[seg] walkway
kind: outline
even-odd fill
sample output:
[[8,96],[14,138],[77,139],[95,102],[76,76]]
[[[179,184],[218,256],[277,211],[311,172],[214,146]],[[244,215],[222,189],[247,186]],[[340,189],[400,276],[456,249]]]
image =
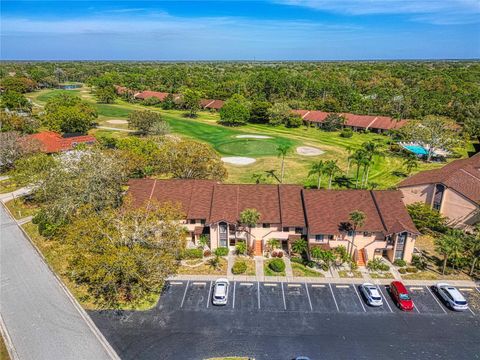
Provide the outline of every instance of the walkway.
[[5,203],[11,200],[28,194],[31,192],[31,188],[27,187],[23,187],[12,192],[1,194],[0,195],[0,201],[4,203]]
[[88,316],[64,286],[51,271],[16,223],[0,204],[1,235],[0,244],[0,310],[1,318],[0,325],[7,333],[13,347],[14,358],[25,360],[30,359],[41,360],[60,359],[64,360],[93,359],[106,360],[119,358]]

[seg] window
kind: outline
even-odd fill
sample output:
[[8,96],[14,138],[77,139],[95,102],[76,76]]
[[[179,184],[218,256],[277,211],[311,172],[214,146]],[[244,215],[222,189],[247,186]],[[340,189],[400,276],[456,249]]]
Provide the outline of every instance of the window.
[[201,225],[205,225],[206,221],[205,219],[201,219],[200,221]]
[[263,228],[270,228],[270,224],[268,223],[263,223],[262,226],[263,224]]
[[196,224],[196,220],[194,219],[190,219],[189,222],[189,224]]
[[370,232],[363,232],[363,236],[366,237],[368,237],[372,235]]
[[283,227],[283,232],[289,232],[289,227]]
[[348,230],[348,236],[353,236],[354,232],[355,231],[350,230],[349,232]]
[[298,234],[302,234],[303,232],[303,228],[301,227],[296,227],[295,229],[295,233]]
[[318,242],[323,242],[324,240],[324,235],[322,234],[319,234],[315,235],[315,241]]

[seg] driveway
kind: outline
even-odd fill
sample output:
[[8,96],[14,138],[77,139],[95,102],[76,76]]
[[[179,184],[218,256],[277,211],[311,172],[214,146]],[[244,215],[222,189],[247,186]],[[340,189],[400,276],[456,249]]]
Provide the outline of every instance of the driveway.
[[21,231],[16,223],[0,204],[1,233],[0,242],[0,314],[19,359],[43,360],[94,359],[115,359],[116,355],[88,317],[68,295],[59,282]]
[[[300,355],[306,355],[313,359],[453,359],[480,359],[480,311],[475,310],[459,313],[450,311],[425,287],[418,286],[411,289],[416,306],[414,312],[404,313],[398,309],[390,297],[388,286],[379,286],[385,304],[379,308],[372,308],[366,305],[355,284],[336,284],[253,282],[230,282],[228,306],[216,307],[211,304],[212,281],[171,281],[166,286],[157,306],[152,310],[140,312],[92,312],[91,317],[123,359],[201,359],[220,356],[249,356],[258,359],[290,359]],[[474,287],[461,289],[472,302],[480,300],[480,289]]]

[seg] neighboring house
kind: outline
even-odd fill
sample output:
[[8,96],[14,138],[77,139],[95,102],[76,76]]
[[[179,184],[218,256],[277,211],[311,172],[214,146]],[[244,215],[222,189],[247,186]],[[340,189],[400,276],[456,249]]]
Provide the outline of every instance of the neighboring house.
[[96,142],[96,138],[90,135],[71,136],[65,137],[55,132],[49,131],[46,131],[35,134],[29,135],[28,139],[39,142],[41,151],[47,153],[55,153],[59,152],[68,151],[74,149],[76,145],[81,144],[92,144]]
[[[407,122],[407,120],[397,120],[384,116],[359,115],[348,113],[341,113],[337,114],[345,118],[344,127],[348,127],[354,130],[369,130],[374,132],[381,133],[389,130],[398,129],[404,126]],[[321,111],[311,110],[313,111],[305,110],[293,110],[294,113],[300,115],[305,123],[318,127],[322,127],[325,120],[330,113]]]
[[421,202],[426,204],[437,210],[443,215],[449,219],[449,225],[462,228],[470,228],[476,223],[480,221],[480,152],[470,158],[458,160],[452,162],[439,169],[424,171],[418,173],[406,179],[397,186],[403,194],[403,199],[405,204],[411,204],[417,202]]
[[[201,235],[209,237],[211,248],[224,247],[234,248],[237,241],[246,241],[249,247],[254,249],[255,255],[261,255],[270,239],[278,239],[283,249],[288,251],[292,243],[301,238],[307,239],[310,246],[321,246],[327,248],[333,248],[340,245],[351,248],[352,232],[348,225],[350,212],[357,210],[363,211],[367,216],[367,223],[357,231],[352,252],[356,259],[366,260],[384,255],[392,261],[398,257],[410,262],[415,238],[418,233],[401,200],[401,193],[397,191],[375,191],[359,190],[345,191],[323,190],[305,190],[300,186],[294,185],[240,184],[223,184],[208,180],[168,180],[134,179],[129,182],[129,193],[135,205],[139,206],[150,200],[155,200],[161,203],[169,202],[180,205],[185,214],[184,222],[189,234],[190,244],[198,244]],[[242,211],[249,208],[257,210],[260,214],[259,222],[254,228],[248,229],[239,223]]]
[[134,96],[135,99],[145,100],[149,98],[156,98],[161,101],[162,101],[166,100],[164,99],[170,94],[165,92],[147,91],[143,91],[139,93],[136,93]]
[[222,100],[206,99],[202,99],[200,102],[201,107],[205,109],[214,110],[218,111],[219,110],[223,107],[224,103],[224,101]]

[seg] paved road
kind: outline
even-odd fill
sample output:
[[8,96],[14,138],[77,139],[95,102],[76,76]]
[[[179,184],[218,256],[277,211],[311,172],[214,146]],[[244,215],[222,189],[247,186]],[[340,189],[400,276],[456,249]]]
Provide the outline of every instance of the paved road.
[[[91,317],[123,359],[201,359],[220,356],[250,356],[258,359],[290,359],[300,355],[306,355],[313,359],[480,359],[480,309],[477,304],[471,311],[456,313],[446,309],[426,287],[411,287],[412,293],[417,309],[410,313],[401,312],[393,303],[386,287],[380,287],[384,301],[383,308],[370,308],[364,304],[355,285],[338,284],[258,283],[236,282],[230,287],[228,305],[223,307],[216,307],[211,305],[211,283],[196,281],[172,281],[166,287],[156,308],[142,312],[92,312]],[[480,298],[480,289],[465,287],[464,292],[472,303]]]
[[60,284],[12,219],[7,214],[4,208],[0,204],[0,218],[1,222],[0,233],[0,312],[15,349],[20,359],[44,360],[93,359],[112,359],[114,352],[110,354],[62,288]]

